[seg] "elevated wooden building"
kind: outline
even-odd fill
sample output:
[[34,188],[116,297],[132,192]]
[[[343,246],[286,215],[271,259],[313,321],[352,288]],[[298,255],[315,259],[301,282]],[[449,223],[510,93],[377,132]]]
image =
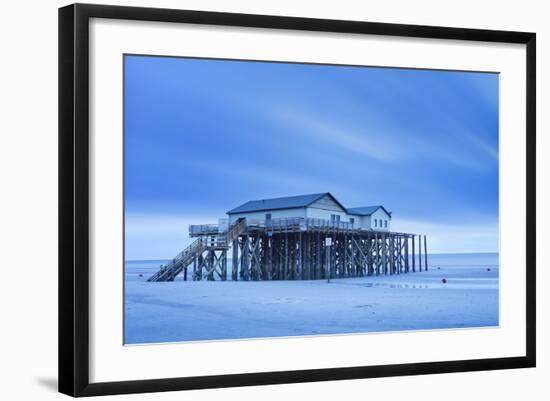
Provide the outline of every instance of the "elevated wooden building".
[[147,281],[173,281],[180,273],[186,280],[190,269],[192,280],[303,280],[354,277],[373,275],[400,274],[418,271],[428,268],[426,236],[391,231],[391,214],[382,206],[368,206],[347,209],[329,193],[250,201],[227,212],[229,218],[220,220],[219,224],[193,225],[189,226],[189,235],[196,240],[162,268]]

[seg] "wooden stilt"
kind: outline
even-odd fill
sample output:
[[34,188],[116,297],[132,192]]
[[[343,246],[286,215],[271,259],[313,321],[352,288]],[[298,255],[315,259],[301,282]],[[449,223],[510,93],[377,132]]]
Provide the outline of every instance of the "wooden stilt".
[[389,239],[389,258],[390,256],[389,274],[391,275],[395,274],[395,247],[395,240],[393,235]]
[[419,271],[422,272],[422,250],[421,235],[419,235],[418,238],[418,245],[419,243],[418,250],[418,255],[419,267]]
[[193,280],[196,280],[197,278],[197,257],[195,254],[195,257],[193,259]]
[[429,270],[428,269],[428,261],[427,248],[427,244],[426,235],[424,235],[424,249],[425,267],[425,271]]
[[268,256],[268,261],[267,274],[266,279],[271,280],[273,276],[273,247],[272,238],[268,237],[266,240]]
[[382,234],[381,237],[382,247],[381,245],[382,260],[382,264],[381,269],[382,274],[387,274],[387,242],[386,244],[387,239],[385,234]]
[[401,237],[397,236],[395,238],[395,261],[396,265],[395,270],[395,274],[399,274],[400,272],[401,263],[400,256],[401,258],[400,242],[400,238]]
[[416,271],[415,266],[415,235],[413,235],[411,236],[412,242],[412,271],[414,272]]
[[197,280],[202,280],[202,271],[204,262],[204,258],[202,254],[200,254],[198,258],[197,276]]
[[289,264],[288,262],[289,256],[288,235],[288,231],[285,231],[285,257],[283,270],[284,270],[283,274],[284,280],[288,280],[289,276],[288,271]]
[[232,251],[232,280],[237,281],[238,279],[238,263],[239,243],[239,239],[238,237],[233,240]]
[[302,273],[303,274],[302,256],[303,252],[302,235],[302,234],[301,230],[298,234],[298,238],[296,243],[297,247],[296,257],[298,260],[298,270],[296,273],[296,278],[297,278],[301,280],[303,279]]
[[250,280],[250,238],[247,234],[244,238],[243,249],[242,247],[241,265],[241,269],[242,279],[246,281]]
[[409,237],[407,236],[404,237],[405,245],[404,251],[405,253],[404,257],[405,267],[405,272],[408,273],[409,273]]
[[221,279],[222,281],[226,281],[227,279],[227,250],[223,250],[221,254],[221,265],[222,263]]

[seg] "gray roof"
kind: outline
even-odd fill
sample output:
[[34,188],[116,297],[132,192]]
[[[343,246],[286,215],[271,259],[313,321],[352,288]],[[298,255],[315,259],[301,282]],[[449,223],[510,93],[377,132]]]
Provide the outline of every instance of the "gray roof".
[[352,208],[348,208],[347,211],[350,214],[352,214],[364,216],[368,216],[372,215],[375,211],[381,208],[391,217],[391,212],[388,212],[382,205],[379,205],[375,206],[369,206]]
[[345,210],[345,209],[330,193],[326,192],[322,193],[303,195],[286,197],[267,199],[249,201],[227,212],[227,214],[232,214],[248,212],[252,212],[270,210],[276,210],[294,208],[306,207],[325,196],[328,195]]

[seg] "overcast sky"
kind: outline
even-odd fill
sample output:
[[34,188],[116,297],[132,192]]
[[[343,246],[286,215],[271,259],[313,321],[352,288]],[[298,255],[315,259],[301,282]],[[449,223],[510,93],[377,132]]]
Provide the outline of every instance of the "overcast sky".
[[393,212],[392,229],[427,234],[431,252],[498,252],[498,74],[358,67],[125,56],[125,137],[126,259],[170,259],[188,243],[187,226],[191,223],[214,223],[230,209],[249,200],[329,191],[344,205],[352,207],[382,204]]

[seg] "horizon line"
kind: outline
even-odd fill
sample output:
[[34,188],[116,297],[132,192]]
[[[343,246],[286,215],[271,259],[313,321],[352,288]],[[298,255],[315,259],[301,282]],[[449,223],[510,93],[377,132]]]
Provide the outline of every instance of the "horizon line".
[[[499,251],[485,251],[481,252],[436,252],[432,253],[428,252],[428,256],[431,255],[446,255],[467,254],[489,254],[494,253],[499,254]],[[146,259],[124,259],[125,262],[129,262],[138,261],[142,262],[153,261],[169,260],[174,258],[148,258]]]

